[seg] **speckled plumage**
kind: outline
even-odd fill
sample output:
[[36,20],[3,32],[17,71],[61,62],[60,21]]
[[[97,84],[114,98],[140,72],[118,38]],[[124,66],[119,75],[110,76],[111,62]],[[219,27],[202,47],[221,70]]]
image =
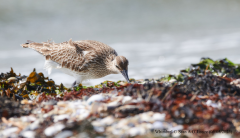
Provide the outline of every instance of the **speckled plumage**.
[[[81,83],[83,80],[100,78],[110,74],[116,74],[121,72],[121,70],[127,70],[128,62],[126,58],[122,56],[118,56],[115,50],[109,46],[103,43],[96,41],[91,40],[73,41],[71,39],[68,41],[60,43],[56,43],[48,41],[49,42],[38,43],[30,41],[26,43],[21,45],[22,47],[27,48],[32,48],[46,57],[45,67],[50,73],[52,68],[60,69],[64,72],[75,77],[77,79],[77,83]],[[116,69],[118,64],[120,68]]]

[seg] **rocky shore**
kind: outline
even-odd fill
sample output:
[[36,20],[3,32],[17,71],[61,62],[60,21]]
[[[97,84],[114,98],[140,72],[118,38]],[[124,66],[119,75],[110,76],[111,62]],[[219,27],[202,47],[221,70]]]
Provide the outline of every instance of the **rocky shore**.
[[205,137],[215,137],[219,136],[226,137],[236,137],[240,136],[240,96],[240,65],[233,63],[227,59],[223,59],[215,61],[209,58],[202,58],[198,64],[192,64],[189,68],[180,71],[179,75],[167,75],[158,79],[153,79],[137,80],[131,79],[131,83],[121,81],[115,82],[107,81],[95,86],[87,87],[80,85],[75,88],[66,88],[62,84],[58,85],[52,80],[39,73],[35,69],[28,76],[17,75],[12,68],[10,72],[0,74],[0,114],[1,118],[0,137],[54,137],[58,138],[73,137],[155,137],[182,137],[186,138]]

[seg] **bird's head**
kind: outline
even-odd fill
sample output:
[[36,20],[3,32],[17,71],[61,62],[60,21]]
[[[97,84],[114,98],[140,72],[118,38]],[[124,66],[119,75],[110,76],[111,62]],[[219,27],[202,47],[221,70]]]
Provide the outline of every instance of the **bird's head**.
[[117,73],[121,73],[127,81],[127,82],[131,82],[129,81],[128,72],[128,60],[123,56],[116,56],[114,60],[113,61],[113,70]]

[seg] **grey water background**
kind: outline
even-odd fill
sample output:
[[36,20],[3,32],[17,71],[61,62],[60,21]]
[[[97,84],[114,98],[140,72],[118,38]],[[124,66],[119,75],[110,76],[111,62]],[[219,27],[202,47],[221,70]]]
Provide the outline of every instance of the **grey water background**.
[[[4,0],[0,0],[0,72],[8,72],[12,66],[16,73],[27,75],[36,67],[37,72],[43,72],[47,77],[47,71],[43,70],[44,61],[44,57],[31,49],[24,49],[19,45],[29,40],[39,42],[43,42],[51,39],[58,43],[71,39],[76,40],[96,40],[107,44],[114,48],[119,54],[126,56],[129,60],[129,77],[137,79],[154,78],[158,78],[165,74],[177,74],[179,70],[187,67],[192,63],[198,63],[201,57],[210,57],[214,59],[218,59],[227,57],[234,62],[240,63],[240,0],[148,0],[73,0],[69,1],[65,0],[53,0],[49,1],[45,0],[38,1],[26,0],[14,0],[8,1]],[[62,83],[69,86],[75,79],[54,69],[50,76],[57,84]],[[120,74],[116,75],[112,74],[100,79],[92,80],[82,83],[85,85],[94,85],[106,80],[116,81],[125,79]]]

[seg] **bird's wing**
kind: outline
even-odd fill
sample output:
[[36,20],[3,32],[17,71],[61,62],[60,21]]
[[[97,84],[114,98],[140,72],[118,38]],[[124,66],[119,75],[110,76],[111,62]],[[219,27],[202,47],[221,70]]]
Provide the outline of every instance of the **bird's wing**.
[[117,55],[116,51],[114,49],[107,45],[103,43],[97,41],[91,40],[83,40],[81,41],[74,41],[73,44],[76,48],[77,51],[83,55],[84,61],[81,65],[81,67],[79,67],[79,71],[84,70],[89,70],[88,65],[93,64],[105,64],[104,61],[106,58],[110,59],[110,57],[108,56]]
[[40,43],[33,42],[28,41],[27,43],[21,45],[22,47],[27,48],[32,48],[46,57],[46,60],[51,60],[59,64],[60,66],[58,67],[63,67],[68,68],[75,71],[79,71],[86,70],[89,62],[94,61],[98,59],[98,56],[104,56],[105,53],[110,51],[111,52],[115,50],[112,48],[100,42],[91,40],[77,41],[72,41],[72,39],[71,39],[67,42],[59,43],[49,42],[51,41]]

